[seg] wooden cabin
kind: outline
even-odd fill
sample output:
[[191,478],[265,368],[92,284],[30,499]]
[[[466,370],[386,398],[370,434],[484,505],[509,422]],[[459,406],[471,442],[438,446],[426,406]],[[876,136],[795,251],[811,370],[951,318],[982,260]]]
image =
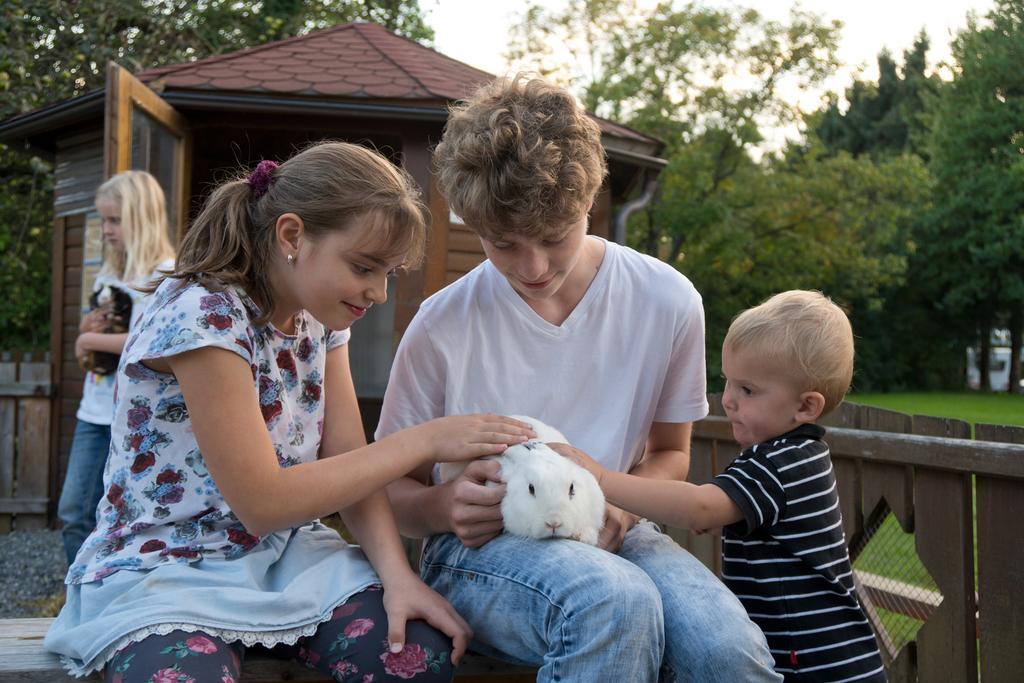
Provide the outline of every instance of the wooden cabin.
[[[450,105],[493,76],[370,23],[348,23],[302,36],[193,62],[149,70],[134,75],[111,63],[105,88],[0,122],[0,142],[32,149],[55,164],[51,361],[57,386],[52,419],[50,501],[56,501],[72,437],[83,378],[72,351],[80,318],[102,257],[100,222],[93,205],[94,192],[105,178],[127,169],[145,169],[158,178],[167,195],[172,237],[176,243],[212,186],[240,165],[251,168],[261,159],[281,160],[313,140],[338,139],[369,144],[406,168],[422,187],[432,215],[433,228],[426,262],[420,270],[398,278],[386,305],[375,306],[355,330],[349,352],[366,425],[375,425],[396,342],[422,300],[482,262],[483,254],[476,234],[452,218],[445,202],[434,186],[430,165],[430,149],[440,138]],[[598,119],[611,172],[593,210],[591,232],[612,238],[614,222],[664,165],[658,141],[606,120]]]

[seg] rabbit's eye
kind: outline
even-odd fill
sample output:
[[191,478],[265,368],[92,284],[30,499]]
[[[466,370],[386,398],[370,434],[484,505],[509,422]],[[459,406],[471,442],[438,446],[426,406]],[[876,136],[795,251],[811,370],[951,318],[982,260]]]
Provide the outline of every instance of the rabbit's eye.
[[569,489],[569,496],[570,498],[574,497],[574,483],[571,483]]
[[535,496],[535,490],[533,485],[529,483],[528,488],[528,490],[531,496]]

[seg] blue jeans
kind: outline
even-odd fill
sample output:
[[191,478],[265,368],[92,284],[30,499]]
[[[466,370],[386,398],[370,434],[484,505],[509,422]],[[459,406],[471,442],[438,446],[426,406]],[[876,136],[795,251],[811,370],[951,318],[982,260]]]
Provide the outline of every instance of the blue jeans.
[[779,681],[763,633],[750,621],[740,602],[709,570],[651,523],[644,521],[629,531],[618,555],[578,542],[523,539],[505,533],[476,550],[465,547],[452,533],[432,537],[424,550],[421,572],[426,583],[446,597],[474,629],[473,650],[506,660],[538,667],[537,681],[625,681],[640,683],[657,681],[663,664],[665,678],[683,681]]
[[79,420],[74,433],[66,475],[58,505],[58,515],[63,524],[62,537],[69,565],[73,562],[78,550],[95,526],[97,506],[103,494],[103,473],[110,445],[111,429],[109,425],[99,425]]

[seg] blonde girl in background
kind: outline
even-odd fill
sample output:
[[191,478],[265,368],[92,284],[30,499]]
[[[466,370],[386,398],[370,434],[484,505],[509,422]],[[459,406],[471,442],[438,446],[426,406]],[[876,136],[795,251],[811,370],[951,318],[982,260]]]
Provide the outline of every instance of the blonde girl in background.
[[[98,522],[68,572],[67,602],[44,641],[76,676],[103,669],[109,683],[237,681],[248,646],[273,647],[340,681],[448,681],[471,636],[468,626],[445,600],[427,587],[409,567],[383,486],[418,466],[497,453],[533,434],[526,424],[489,414],[436,419],[366,445],[348,358],[349,327],[386,298],[388,276],[418,262],[424,248],[427,213],[412,178],[372,150],[348,143],[321,143],[280,164],[263,160],[251,173],[217,187],[182,241],[175,272],[161,283],[127,343],[118,372],[118,394]],[[350,546],[317,519],[338,511],[360,547]]]
[[[120,291],[122,298],[131,302],[130,319],[117,320],[121,329],[129,327],[141,317],[146,305],[146,294],[139,290],[158,276],[174,269],[174,251],[169,239],[164,193],[155,178],[145,171],[128,171],[111,177],[98,188],[95,201],[101,219],[104,244],[102,266],[93,286],[93,293]],[[98,307],[82,317],[75,345],[75,356],[87,369],[66,475],[58,506],[58,514],[63,523],[62,538],[69,565],[73,562],[79,547],[95,525],[96,507],[103,493],[102,474],[109,447],[114,403],[114,373],[102,368],[95,368],[86,361],[98,353],[121,355],[128,332],[111,332],[106,307]]]

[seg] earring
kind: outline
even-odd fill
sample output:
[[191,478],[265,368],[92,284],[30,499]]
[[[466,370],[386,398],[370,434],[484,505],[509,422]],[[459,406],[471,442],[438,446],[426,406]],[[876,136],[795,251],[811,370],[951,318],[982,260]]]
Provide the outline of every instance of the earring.
[[289,265],[289,266],[293,266],[294,264],[295,259],[293,255],[292,254],[288,254],[286,258]]

